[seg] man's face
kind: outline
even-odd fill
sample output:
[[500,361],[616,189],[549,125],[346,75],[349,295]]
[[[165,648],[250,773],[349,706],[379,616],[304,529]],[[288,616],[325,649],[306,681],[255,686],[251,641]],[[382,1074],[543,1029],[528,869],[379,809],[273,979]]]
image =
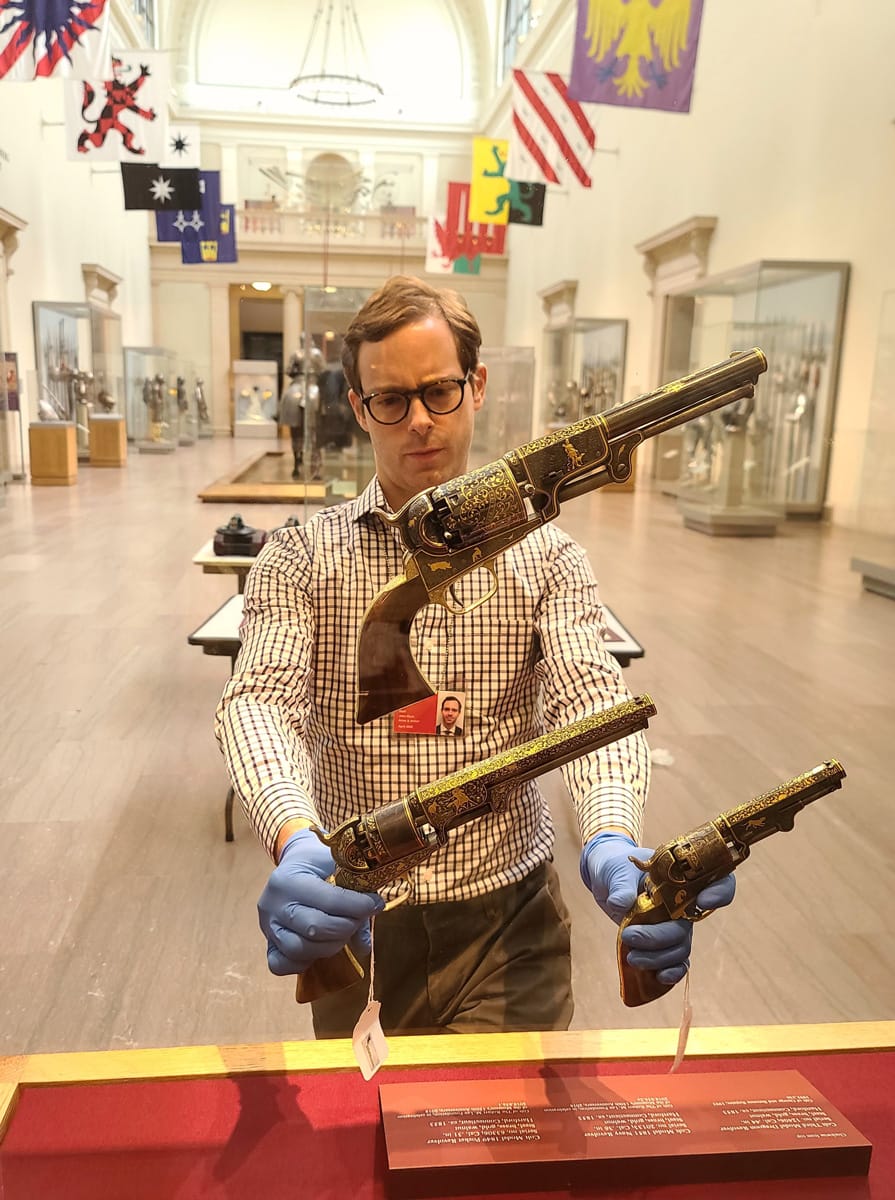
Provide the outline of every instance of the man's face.
[[[358,423],[370,435],[378,476],[389,504],[395,510],[418,492],[466,472],[475,416],[484,399],[486,368],[481,365],[467,383],[460,408],[444,416],[428,413],[418,396],[413,397],[408,415],[399,424],[387,426],[375,422],[364,409],[360,396],[351,389],[348,396]],[[442,317],[431,317],[401,328],[377,343],[362,343],[358,355],[358,372],[364,394],[380,391],[414,389],[443,378],[460,378],[463,374],[451,331]]]
[[460,706],[458,702],[453,700],[447,700],[442,704],[441,713],[443,726],[450,728],[454,726],[459,716],[460,710]]

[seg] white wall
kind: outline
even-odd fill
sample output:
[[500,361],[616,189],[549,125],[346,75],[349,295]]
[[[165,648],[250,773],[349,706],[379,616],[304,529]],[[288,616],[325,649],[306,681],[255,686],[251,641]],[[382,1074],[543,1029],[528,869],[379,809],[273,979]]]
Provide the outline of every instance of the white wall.
[[[511,228],[506,343],[540,346],[544,319],[537,291],[561,279],[578,279],[577,315],[629,319],[627,391],[643,391],[649,386],[651,311],[647,277],[635,244],[694,215],[718,216],[708,267],[711,274],[764,258],[850,261],[852,268],[828,499],[835,520],[848,524],[856,518],[882,293],[895,286],[895,137],[891,55],[895,39],[895,7],[887,0],[868,0],[858,7],[839,0],[759,0],[712,0],[705,7],[690,115],[588,105],[597,126],[599,147],[619,153],[595,155],[592,190],[548,191],[544,229]],[[570,3],[567,16],[523,62],[530,69],[569,69],[575,8]],[[509,106],[505,88],[485,131],[494,137],[509,134]]]

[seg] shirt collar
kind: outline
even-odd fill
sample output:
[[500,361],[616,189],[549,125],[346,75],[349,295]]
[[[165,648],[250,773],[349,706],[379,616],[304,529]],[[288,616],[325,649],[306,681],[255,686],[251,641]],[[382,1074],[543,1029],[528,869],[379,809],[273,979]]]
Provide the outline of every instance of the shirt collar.
[[379,508],[391,513],[392,511],[384,495],[378,476],[374,475],[367,486],[358,497],[355,503],[354,517],[355,523],[373,514],[375,509]]

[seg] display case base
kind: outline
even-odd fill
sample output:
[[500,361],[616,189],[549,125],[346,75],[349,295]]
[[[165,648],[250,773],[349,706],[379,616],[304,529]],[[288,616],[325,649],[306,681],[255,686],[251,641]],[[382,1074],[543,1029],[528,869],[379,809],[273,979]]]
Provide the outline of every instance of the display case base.
[[850,565],[852,570],[861,573],[863,589],[895,600],[895,560],[887,565],[882,563],[864,559],[853,558]]
[[734,536],[741,537],[774,536],[778,533],[779,517],[775,513],[743,506],[734,507],[714,506],[679,499],[678,504],[686,528],[714,536]]
[[75,425],[71,422],[36,422],[29,425],[30,472],[32,484],[36,486],[71,486],[77,482],[78,462]]
[[127,455],[127,441],[125,420],[123,414],[93,414],[89,420],[89,462],[91,466],[117,468],[125,466]]
[[282,451],[263,451],[243,463],[232,472],[214,481],[197,494],[205,502],[266,502],[270,503],[303,501],[322,504],[331,504],[344,497],[337,495],[335,484],[339,482],[331,479],[317,480],[291,480],[293,456]]
[[185,435],[178,438],[178,446],[182,447],[195,445],[196,437],[189,435]]
[[257,422],[247,421],[235,421],[234,426],[234,437],[242,439],[252,438],[277,439],[277,427],[274,421]]
[[176,451],[176,443],[172,442],[167,442],[141,441],[137,443],[137,448],[140,453],[153,454],[167,454]]

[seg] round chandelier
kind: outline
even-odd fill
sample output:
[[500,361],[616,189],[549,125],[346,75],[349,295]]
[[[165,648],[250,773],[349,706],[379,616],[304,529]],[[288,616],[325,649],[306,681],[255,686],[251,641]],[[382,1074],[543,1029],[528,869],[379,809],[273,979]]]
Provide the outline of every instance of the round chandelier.
[[320,105],[346,107],[373,104],[384,92],[382,87],[370,77],[365,46],[353,0],[319,0],[300,69],[289,85],[299,99]]

